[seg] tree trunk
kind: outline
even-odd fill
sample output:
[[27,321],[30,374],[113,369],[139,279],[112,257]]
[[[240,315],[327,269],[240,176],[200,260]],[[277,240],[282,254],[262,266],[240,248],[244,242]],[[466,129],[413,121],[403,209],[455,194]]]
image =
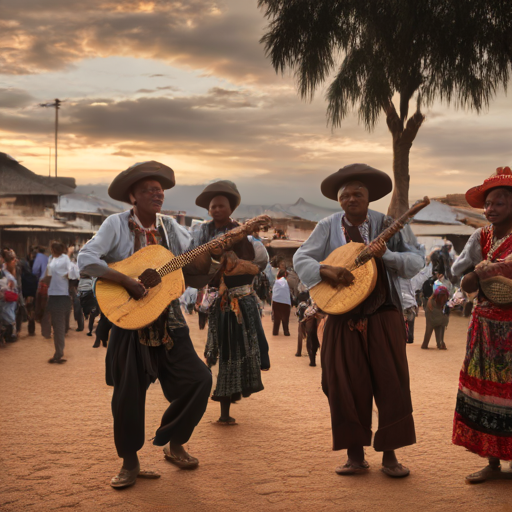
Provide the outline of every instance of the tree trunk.
[[409,200],[408,196],[410,179],[409,172],[409,158],[410,150],[420,127],[426,117],[418,110],[407,122],[405,128],[403,122],[398,115],[391,100],[384,108],[387,117],[386,121],[389,129],[392,135],[394,187],[388,211],[388,215],[396,219],[409,209]]

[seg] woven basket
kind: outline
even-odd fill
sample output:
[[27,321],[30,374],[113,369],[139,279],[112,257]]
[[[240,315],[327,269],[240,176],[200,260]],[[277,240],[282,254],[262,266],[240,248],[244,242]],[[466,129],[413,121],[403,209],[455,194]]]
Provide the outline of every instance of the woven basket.
[[485,296],[492,302],[498,305],[505,305],[512,304],[512,280],[502,276],[497,276],[481,281],[480,282],[480,287]]

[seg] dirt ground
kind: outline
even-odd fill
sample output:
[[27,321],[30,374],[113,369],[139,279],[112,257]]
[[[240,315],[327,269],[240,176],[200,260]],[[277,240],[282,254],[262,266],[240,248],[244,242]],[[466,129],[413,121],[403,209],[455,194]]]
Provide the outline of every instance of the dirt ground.
[[[121,466],[114,449],[110,408],[111,389],[104,382],[104,348],[92,349],[92,338],[71,331],[66,341],[66,365],[49,365],[46,360],[53,354],[53,343],[38,336],[29,339],[24,331],[20,340],[0,351],[0,510],[21,512],[72,509],[87,511],[154,511],[175,510],[183,512],[269,511],[454,511],[512,511],[512,482],[500,481],[471,486],[464,484],[464,476],[484,466],[482,459],[451,444],[451,429],[459,371],[464,355],[468,320],[453,314],[446,335],[447,351],[438,351],[433,340],[429,351],[420,350],[425,325],[423,313],[416,321],[416,343],[407,347],[418,444],[398,451],[399,459],[411,469],[411,476],[403,480],[392,480],[379,471],[381,457],[371,448],[366,449],[371,471],[364,475],[342,477],[335,474],[334,467],[345,460],[345,453],[332,451],[328,403],[320,388],[320,367],[309,367],[307,357],[295,358],[297,324],[292,317],[292,337],[272,337],[269,316],[263,318],[270,346],[272,367],[264,376],[265,390],[235,405],[232,411],[240,425],[232,427],[218,427],[219,405],[211,401],[187,448],[200,459],[199,469],[191,472],[181,471],[164,460],[161,448],[150,443],[166,405],[158,382],[150,387],[147,398],[146,436],[148,441],[140,452],[142,467],[160,471],[160,480],[139,480],[134,487],[119,491],[110,488],[109,481]],[[202,354],[206,331],[199,331],[196,315],[187,317],[197,351]]]

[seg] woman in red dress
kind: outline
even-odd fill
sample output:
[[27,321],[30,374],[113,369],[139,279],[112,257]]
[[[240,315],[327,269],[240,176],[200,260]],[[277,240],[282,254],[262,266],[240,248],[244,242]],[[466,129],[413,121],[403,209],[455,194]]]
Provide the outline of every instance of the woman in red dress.
[[[488,466],[466,477],[466,483],[476,483],[491,479],[512,479],[512,472],[501,472],[500,460],[512,461],[512,304],[494,304],[482,291],[481,283],[491,277],[500,276],[510,279],[512,275],[512,171],[507,167],[499,169],[480,186],[471,188],[466,194],[466,199],[471,206],[484,209],[484,214],[491,224],[476,231],[470,238],[463,251],[451,269],[457,276],[474,266],[475,270],[464,277],[461,286],[468,293],[478,292],[478,300],[473,312],[468,333],[466,356],[461,369],[453,429],[453,443],[464,447],[470,451],[488,459]],[[512,303],[512,286],[510,290]]]

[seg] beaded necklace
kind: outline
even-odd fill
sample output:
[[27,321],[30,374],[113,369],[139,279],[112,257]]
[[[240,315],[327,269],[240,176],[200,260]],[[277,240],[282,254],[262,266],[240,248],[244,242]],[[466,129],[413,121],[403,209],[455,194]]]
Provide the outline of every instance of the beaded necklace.
[[506,239],[507,239],[512,235],[512,231],[503,237],[497,240],[494,234],[494,227],[493,225],[492,232],[492,243],[487,256],[487,261],[491,261],[493,256],[496,251]]

